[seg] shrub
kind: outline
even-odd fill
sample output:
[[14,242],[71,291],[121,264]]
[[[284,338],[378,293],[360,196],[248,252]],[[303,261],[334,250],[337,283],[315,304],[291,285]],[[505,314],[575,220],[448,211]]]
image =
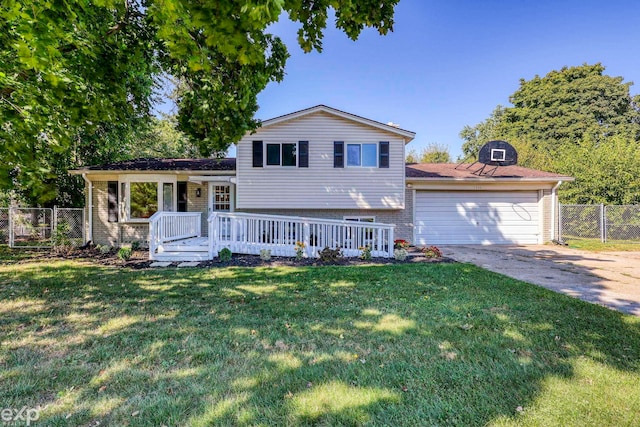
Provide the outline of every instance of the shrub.
[[261,250],[259,255],[261,260],[264,261],[270,261],[271,259],[271,250],[267,249],[263,249]]
[[136,251],[140,249],[141,247],[141,243],[138,241],[133,241],[131,244],[131,249],[134,251]]
[[111,246],[107,245],[97,245],[96,247],[99,251],[102,254],[106,254],[110,253],[112,249]]
[[304,257],[305,253],[305,248],[306,246],[304,242],[298,241],[297,241],[294,247],[294,248],[296,255],[296,260],[300,260]]
[[54,252],[61,253],[70,251],[72,245],[71,240],[69,237],[70,229],[69,223],[65,221],[62,221],[57,224],[53,233],[52,240]]
[[361,259],[366,260],[371,260],[372,256],[372,249],[370,245],[367,245],[359,248],[361,252],[360,257]]
[[223,248],[223,249],[219,251],[218,258],[219,256],[220,261],[225,262],[229,262],[232,258],[232,253],[230,249],[228,248]]
[[409,248],[410,244],[408,241],[401,239],[396,239],[398,240],[394,240],[394,249],[405,249],[405,250]]
[[118,259],[122,260],[123,261],[127,261],[131,258],[132,254],[132,250],[131,247],[122,247],[118,250],[117,255]]
[[327,246],[325,248],[318,252],[318,256],[323,263],[336,263],[342,256],[341,248],[339,247],[332,249]]
[[399,248],[394,250],[394,259],[400,261],[405,261],[408,255],[408,254],[407,250],[403,248]]
[[427,247],[423,247],[422,251],[426,258],[440,258],[442,257],[442,253],[440,249],[436,246],[431,246]]

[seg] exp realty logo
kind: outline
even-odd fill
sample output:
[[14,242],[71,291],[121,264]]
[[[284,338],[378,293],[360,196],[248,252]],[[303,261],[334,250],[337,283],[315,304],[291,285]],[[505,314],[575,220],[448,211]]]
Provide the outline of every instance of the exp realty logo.
[[17,426],[22,425],[30,426],[33,421],[39,420],[41,408],[31,408],[24,406],[20,409],[6,408],[0,409],[0,426],[13,425]]

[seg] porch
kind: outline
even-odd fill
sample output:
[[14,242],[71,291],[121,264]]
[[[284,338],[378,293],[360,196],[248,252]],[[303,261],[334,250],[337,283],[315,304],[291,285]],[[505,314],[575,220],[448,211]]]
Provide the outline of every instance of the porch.
[[296,257],[296,243],[301,242],[305,257],[317,257],[319,252],[326,247],[335,248],[340,247],[344,257],[355,257],[360,255],[363,247],[369,246],[373,257],[393,257],[394,225],[390,224],[361,222],[303,217],[246,213],[214,212],[207,218],[208,235],[204,236],[202,232],[201,212],[164,212],[156,212],[149,220],[149,258],[153,260],[176,261],[191,261],[212,260],[223,248],[227,248],[233,253],[259,255],[261,250],[269,250],[272,256]]

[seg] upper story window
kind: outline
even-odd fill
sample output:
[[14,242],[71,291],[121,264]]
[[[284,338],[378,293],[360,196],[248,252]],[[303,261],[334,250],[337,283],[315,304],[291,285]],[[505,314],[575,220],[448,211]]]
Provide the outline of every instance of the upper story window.
[[347,167],[377,167],[377,144],[353,144],[349,143],[347,146]]
[[267,166],[297,166],[297,143],[266,143],[266,162]]
[[273,166],[294,167],[305,168],[309,167],[309,141],[299,141],[296,143],[274,143],[268,142],[263,144],[263,141],[253,141],[253,159],[252,163],[253,167]]
[[333,164],[334,168],[354,167],[368,167],[389,168],[389,141],[382,141],[378,143],[346,143],[343,141],[334,141],[333,158]]

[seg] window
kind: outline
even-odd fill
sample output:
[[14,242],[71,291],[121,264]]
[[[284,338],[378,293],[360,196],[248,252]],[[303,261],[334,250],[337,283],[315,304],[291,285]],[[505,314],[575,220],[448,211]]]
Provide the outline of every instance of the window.
[[361,222],[365,222],[374,223],[375,221],[375,217],[357,216],[346,216],[342,218],[347,221]]
[[158,209],[158,183],[154,182],[130,182],[130,219],[145,219],[151,217]]
[[[159,179],[155,181],[149,181],[149,177],[140,175],[136,176],[128,175],[120,183],[120,190],[121,218],[126,221],[139,222],[147,221],[152,215],[159,211],[175,211],[178,204],[176,187],[179,187],[175,181],[171,182],[171,178]],[[186,209],[186,198],[183,205]],[[183,190],[186,189],[186,182],[184,186]]]
[[174,184],[172,183],[163,183],[163,211],[173,211],[174,199],[173,201],[174,190],[173,192]]
[[[375,221],[375,217],[357,216],[346,216],[342,218],[347,221],[360,222],[374,223]],[[374,232],[374,228],[366,228],[362,231],[364,231],[364,238],[368,240],[374,239],[373,238]],[[350,236],[350,234],[352,233],[348,232]]]
[[229,185],[214,185],[213,188],[213,192],[214,198],[213,203],[213,207],[215,211],[229,212],[231,209],[231,193]]
[[378,156],[377,151],[377,144],[347,144],[347,167],[377,167],[377,160]]
[[266,143],[266,164],[269,166],[297,166],[297,143]]

